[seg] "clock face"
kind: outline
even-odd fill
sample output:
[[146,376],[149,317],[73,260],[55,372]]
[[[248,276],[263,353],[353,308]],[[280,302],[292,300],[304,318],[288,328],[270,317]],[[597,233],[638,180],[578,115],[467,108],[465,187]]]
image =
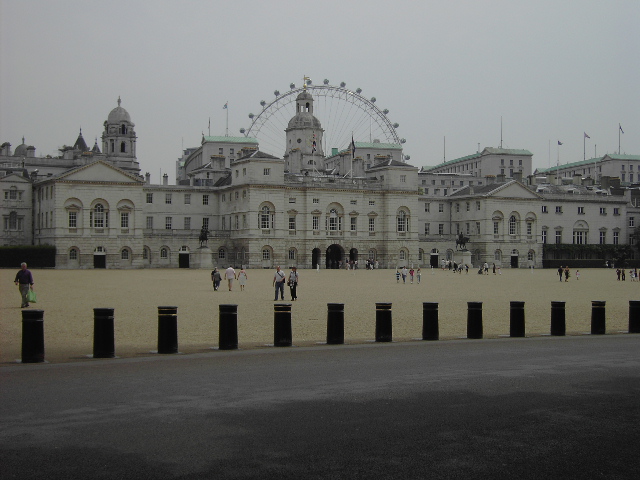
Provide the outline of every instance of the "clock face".
[[297,143],[301,143],[302,140],[299,138],[297,139]]

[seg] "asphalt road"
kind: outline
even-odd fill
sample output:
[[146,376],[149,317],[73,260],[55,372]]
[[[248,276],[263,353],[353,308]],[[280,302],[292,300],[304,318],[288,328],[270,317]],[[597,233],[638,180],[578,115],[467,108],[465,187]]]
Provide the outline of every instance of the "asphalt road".
[[276,348],[78,362],[66,364],[0,365],[0,479],[148,479],[243,478],[277,479],[489,478],[636,479],[640,473],[640,335],[584,336],[378,344]]

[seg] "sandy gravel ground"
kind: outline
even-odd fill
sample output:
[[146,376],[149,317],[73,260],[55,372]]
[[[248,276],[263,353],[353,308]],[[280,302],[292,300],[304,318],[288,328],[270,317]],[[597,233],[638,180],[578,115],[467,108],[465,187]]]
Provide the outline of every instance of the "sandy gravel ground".
[[[501,275],[455,274],[448,271],[424,270],[421,284],[396,283],[395,270],[355,271],[337,270],[301,270],[297,301],[292,303],[292,328],[294,345],[321,345],[326,339],[327,302],[345,303],[345,343],[372,342],[375,338],[375,302],[392,302],[393,341],[419,341],[422,333],[422,302],[439,302],[440,340],[466,337],[467,301],[483,302],[484,338],[497,337],[509,334],[510,301],[525,301],[526,331],[528,336],[549,334],[551,301],[565,301],[567,335],[576,335],[590,332],[592,299],[606,301],[607,333],[628,332],[629,300],[640,300],[640,282],[617,281],[614,270],[584,269],[578,282],[573,272],[568,282],[559,282],[556,270],[504,270]],[[219,292],[213,292],[209,271],[182,269],[112,270],[37,270],[33,270],[38,301],[33,307],[44,310],[45,357],[48,362],[65,362],[90,359],[93,346],[93,308],[104,307],[114,308],[116,353],[117,357],[150,356],[157,348],[157,306],[167,305],[178,306],[178,339],[180,353],[215,352],[218,342],[218,304],[238,304],[238,343],[241,349],[264,348],[273,343],[273,270],[249,270],[245,292],[236,283],[230,293],[224,281]],[[13,363],[21,358],[21,315],[19,290],[12,284],[17,269],[0,271],[0,363]],[[285,303],[291,299],[285,286]]]

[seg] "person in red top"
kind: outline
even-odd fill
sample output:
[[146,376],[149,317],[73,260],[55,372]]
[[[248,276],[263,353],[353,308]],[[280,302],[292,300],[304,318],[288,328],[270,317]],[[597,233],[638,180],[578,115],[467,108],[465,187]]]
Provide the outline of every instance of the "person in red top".
[[21,269],[17,273],[14,280],[15,284],[19,286],[19,290],[22,297],[22,301],[21,308],[29,307],[27,296],[29,292],[29,290],[33,288],[34,283],[32,273],[27,268],[27,263],[21,263]]

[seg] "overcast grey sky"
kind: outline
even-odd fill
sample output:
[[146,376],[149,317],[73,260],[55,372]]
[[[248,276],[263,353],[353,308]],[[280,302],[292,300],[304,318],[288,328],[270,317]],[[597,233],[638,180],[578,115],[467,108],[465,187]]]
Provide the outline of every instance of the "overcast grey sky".
[[131,0],[0,0],[0,142],[9,141],[15,149],[23,135],[38,155],[58,155],[57,147],[74,143],[80,127],[89,146],[102,135],[103,123],[119,97],[136,125],[138,158],[143,172],[149,171],[157,184],[160,169],[174,180],[175,162],[183,147],[198,146],[211,118],[211,135],[225,134],[225,102],[229,102],[229,135],[249,125],[248,112],[259,113],[261,100],[273,100],[273,90],[287,91],[291,82],[301,85],[304,74],[320,85],[325,78],[376,97],[378,107],[390,109],[389,119],[400,124],[398,134],[407,140],[405,151],[414,166],[434,165],[443,161],[445,136],[447,160],[475,153],[478,147],[499,146],[501,117],[504,147],[531,150],[535,167],[545,168],[556,163],[560,139],[560,164],[582,160],[585,131],[587,157],[618,152],[618,124],[622,124],[622,153],[640,155],[640,61],[640,0],[432,1],[325,0],[316,2],[279,0],[191,0],[169,1]]

